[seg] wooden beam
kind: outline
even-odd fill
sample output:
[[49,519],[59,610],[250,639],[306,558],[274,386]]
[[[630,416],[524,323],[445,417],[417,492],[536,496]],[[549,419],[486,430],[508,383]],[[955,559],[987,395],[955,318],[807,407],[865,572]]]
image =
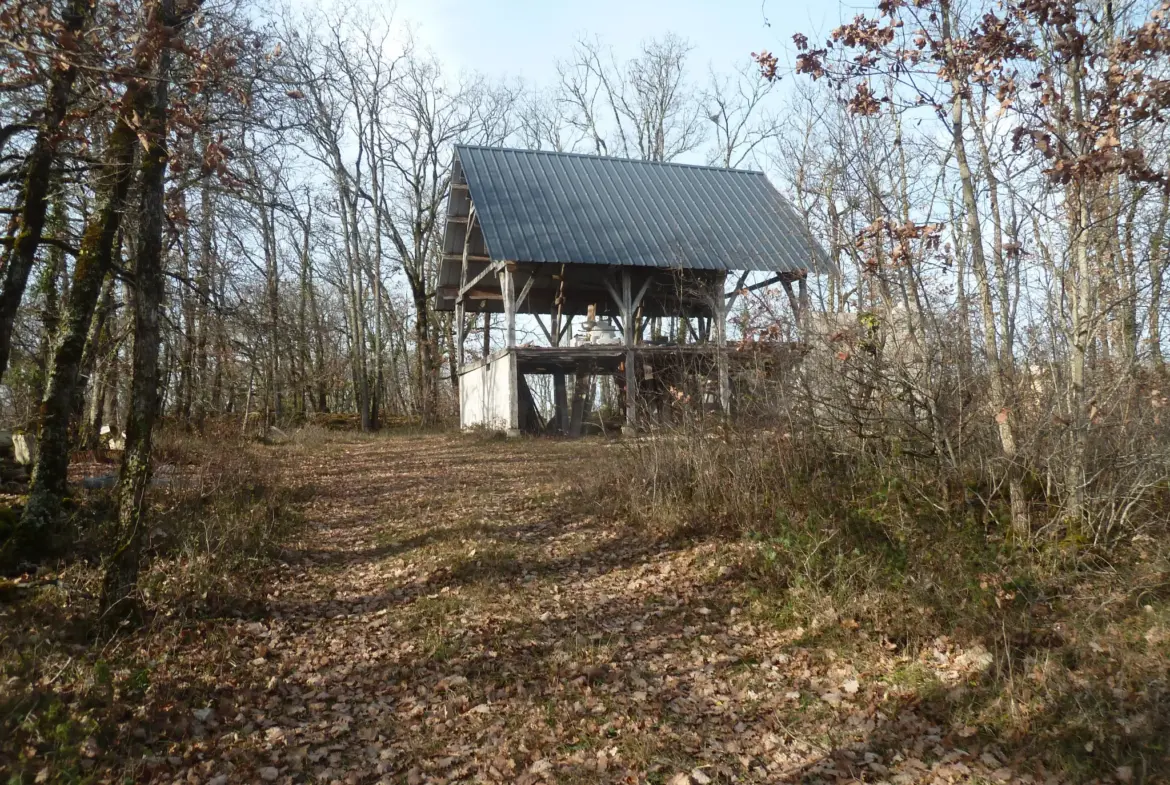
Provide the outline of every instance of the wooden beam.
[[[725,298],[727,311],[731,310],[744,288],[744,284],[750,271],[744,271],[739,278],[736,287],[730,292],[726,293]],[[754,285],[747,290],[750,291],[770,285],[779,279],[769,279],[771,280]]]
[[536,273],[533,272],[523,287],[519,296],[517,297],[515,307],[518,311],[522,306],[531,289],[536,278]]
[[473,287],[489,275],[498,271],[503,268],[506,262],[502,261],[498,261],[490,265],[482,271],[469,282],[461,287],[457,299],[465,294]]
[[640,288],[631,305],[631,312],[635,310],[640,306],[652,280],[652,276],[646,279]]
[[467,288],[467,278],[468,272],[472,224],[470,223],[470,219],[474,218],[475,211],[473,204],[470,209],[469,217],[469,221],[465,230],[464,244],[461,259],[460,287],[459,292],[456,298],[456,306],[457,310],[461,311],[462,295]]
[[613,282],[612,283],[608,277],[602,280],[611,297],[613,303],[619,310],[620,313],[623,308],[623,298],[619,293]]
[[799,325],[801,318],[801,310],[799,301],[796,293],[794,292],[791,279],[781,278],[781,283],[787,296],[794,317],[794,321]]
[[548,328],[546,328],[539,313],[534,313],[533,315],[539,327],[546,337],[551,347],[556,345],[557,342],[554,339],[552,334]]

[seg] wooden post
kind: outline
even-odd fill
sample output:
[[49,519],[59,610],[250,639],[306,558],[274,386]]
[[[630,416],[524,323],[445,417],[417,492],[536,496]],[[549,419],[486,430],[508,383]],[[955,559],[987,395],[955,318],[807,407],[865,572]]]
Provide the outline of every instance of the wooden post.
[[634,345],[635,331],[634,307],[631,277],[628,268],[621,271],[621,300],[618,307],[621,313],[625,350],[626,422],[622,433],[633,436],[636,432],[637,418],[636,401],[637,375],[635,371]]
[[[807,288],[805,283],[798,273],[780,273],[779,279],[783,287],[790,305],[799,336],[801,332],[800,328],[803,320],[803,308],[804,302],[807,298]],[[799,282],[800,291],[799,295],[794,290],[792,284],[794,280]]]
[[726,339],[726,302],[724,290],[727,276],[726,271],[717,275],[713,292],[714,300],[713,314],[716,348],[716,359],[719,387],[720,404],[724,415],[729,417],[730,413],[731,394]]
[[476,218],[474,205],[470,205],[466,226],[462,254],[460,278],[460,288],[456,298],[457,347],[456,352],[457,363],[456,368],[457,375],[461,373],[464,361],[465,319],[464,290],[467,284],[471,239],[472,232]]
[[514,349],[516,345],[516,330],[515,326],[516,306],[514,265],[507,265],[500,274],[505,314],[505,325],[506,345],[507,349]]
[[577,364],[574,374],[574,391],[568,432],[570,436],[576,437],[581,435],[585,413],[588,393],[590,386],[590,380],[589,371],[582,362]]
[[483,323],[483,356],[485,360],[491,355],[491,313],[487,311],[482,311]]
[[554,394],[554,421],[556,432],[566,434],[569,429],[569,419],[566,374],[563,370],[557,370],[553,372]]
[[464,360],[464,346],[465,334],[464,311],[464,305],[460,297],[456,302],[455,312],[456,332],[456,374],[459,375],[462,371]]
[[508,386],[508,394],[510,415],[507,432],[508,437],[516,437],[520,436],[519,367],[514,350],[516,346],[516,331],[515,326],[516,306],[514,265],[509,264],[501,271],[500,276],[505,314],[505,343],[508,353],[505,360],[509,363]]
[[515,351],[506,353],[504,360],[508,365],[509,422],[506,434],[509,438],[519,437],[521,433],[521,400],[520,389],[523,381]]
[[[566,375],[563,369],[558,369],[553,372],[554,394],[554,415],[553,422],[555,431],[563,435],[567,435],[570,425],[567,392]],[[552,329],[550,335],[553,347],[559,347],[561,343],[561,314],[559,301],[551,317]],[[562,273],[562,286],[563,284],[563,271]]]

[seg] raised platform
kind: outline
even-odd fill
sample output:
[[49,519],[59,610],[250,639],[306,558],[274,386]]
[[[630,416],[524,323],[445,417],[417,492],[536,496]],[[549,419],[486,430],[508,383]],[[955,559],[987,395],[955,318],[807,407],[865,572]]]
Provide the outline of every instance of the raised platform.
[[[626,349],[622,344],[555,347],[519,347],[497,351],[487,359],[494,362],[514,353],[519,373],[545,374],[558,372],[573,373],[583,368],[595,373],[616,373],[626,358]],[[669,361],[673,358],[693,362],[697,360],[705,364],[713,363],[716,349],[712,344],[655,345],[644,344],[632,347],[636,359],[652,363]],[[484,358],[464,364],[461,374],[481,368],[485,363]]]
[[[486,427],[511,433],[555,431],[579,436],[581,423],[593,401],[587,399],[590,377],[614,375],[625,392],[627,427],[635,429],[638,401],[660,408],[681,390],[690,390],[690,395],[701,395],[703,402],[714,396],[711,385],[720,380],[722,402],[731,396],[726,373],[736,368],[751,368],[753,373],[767,372],[796,363],[805,348],[797,342],[747,342],[728,348],[722,370],[718,347],[712,343],[673,345],[636,345],[632,347],[614,344],[556,347],[524,346],[500,350],[486,358],[462,364],[459,377],[461,423],[463,427]],[[541,417],[526,375],[552,375],[556,412],[548,423]],[[568,376],[575,378],[571,385],[565,384]],[[569,386],[573,389],[571,408]],[[632,364],[626,366],[632,352]]]

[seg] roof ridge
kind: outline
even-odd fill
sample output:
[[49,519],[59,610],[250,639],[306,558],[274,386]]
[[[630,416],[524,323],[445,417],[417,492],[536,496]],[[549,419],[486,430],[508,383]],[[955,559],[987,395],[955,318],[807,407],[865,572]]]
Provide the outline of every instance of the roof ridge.
[[586,153],[546,150],[537,150],[512,147],[459,143],[454,148],[459,148],[562,157],[582,158],[657,166],[665,166],[696,169],[749,175],[767,176],[763,171],[751,169],[728,168],[710,165],[694,164],[670,161],[655,161],[642,159]]

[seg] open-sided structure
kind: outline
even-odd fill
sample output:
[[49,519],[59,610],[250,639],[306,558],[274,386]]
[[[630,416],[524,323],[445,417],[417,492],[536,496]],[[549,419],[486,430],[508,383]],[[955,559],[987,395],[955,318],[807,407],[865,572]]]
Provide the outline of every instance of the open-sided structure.
[[[730,403],[725,316],[752,271],[770,274],[753,286],[783,285],[796,314],[807,307],[807,275],[827,270],[830,262],[793,209],[760,172],[539,151],[462,146],[456,148],[437,294],[437,309],[456,312],[461,425],[481,425],[515,432],[542,427],[523,375],[552,374],[554,381],[554,431],[578,432],[583,409],[580,380],[591,374],[618,374],[625,389],[626,426],[637,427],[638,378],[651,379],[661,358],[688,358],[696,369],[717,379],[719,401],[726,411]],[[478,314],[504,314],[503,347],[492,353],[489,320],[479,316],[485,338],[483,356],[468,363],[464,345],[470,321]],[[517,345],[516,314],[532,314],[547,344]],[[681,325],[671,338],[645,332],[664,318]],[[579,380],[571,409],[568,401],[566,375]],[[584,331],[574,340],[573,321]]]

